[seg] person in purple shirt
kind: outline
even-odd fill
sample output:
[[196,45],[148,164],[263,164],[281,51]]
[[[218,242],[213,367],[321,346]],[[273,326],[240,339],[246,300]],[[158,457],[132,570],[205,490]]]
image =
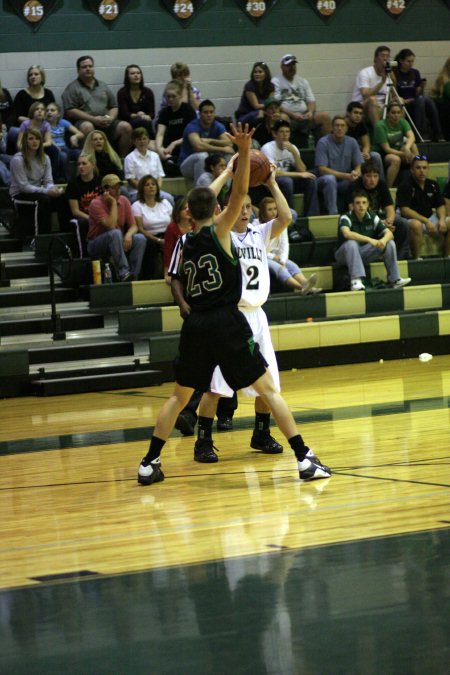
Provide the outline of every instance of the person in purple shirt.
[[[345,117],[337,114],[332,121],[332,131],[317,142],[315,154],[315,165],[319,175],[317,182],[317,190],[323,194],[327,214],[338,214],[338,195],[344,196],[347,192],[351,183],[359,178],[361,174],[361,165],[363,160],[358,143],[355,139],[346,135],[347,129],[347,123]],[[343,206],[345,212],[345,205]]]
[[215,120],[215,105],[208,99],[201,102],[199,109],[200,115],[186,126],[183,135],[183,140],[178,160],[178,164],[183,177],[192,179],[196,182],[198,178],[204,170],[204,162],[209,153],[223,152],[221,153],[232,155],[234,151],[223,124]]
[[250,79],[245,85],[239,106],[235,114],[236,120],[244,124],[246,122],[254,126],[261,121],[264,115],[264,101],[273,96],[275,88],[271,80],[271,73],[269,68],[266,63],[259,61],[254,64],[251,72]]

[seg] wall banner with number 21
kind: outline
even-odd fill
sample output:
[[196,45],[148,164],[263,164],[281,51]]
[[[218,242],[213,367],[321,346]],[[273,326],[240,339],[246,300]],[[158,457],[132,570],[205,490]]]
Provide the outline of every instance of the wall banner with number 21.
[[93,13],[94,13],[106,23],[110,25],[122,14],[129,2],[129,0],[118,0],[114,1],[106,0],[88,0],[88,5]]
[[405,11],[415,0],[378,0],[378,1],[389,15],[394,18],[402,16]]
[[35,32],[55,8],[57,4],[57,0],[50,1],[46,0],[42,2],[35,0],[21,0],[17,1],[13,0],[8,0],[8,3],[21,18],[31,27]]
[[346,0],[309,0],[310,4],[316,12],[322,19],[326,21],[331,18],[345,1]]
[[243,11],[247,14],[249,18],[256,22],[265,17],[277,2],[277,0],[236,0],[237,3]]

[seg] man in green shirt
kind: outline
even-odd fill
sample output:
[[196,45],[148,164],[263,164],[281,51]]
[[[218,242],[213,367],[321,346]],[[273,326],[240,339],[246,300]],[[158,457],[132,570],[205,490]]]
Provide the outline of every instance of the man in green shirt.
[[396,249],[392,233],[375,213],[369,210],[369,200],[366,192],[361,190],[353,194],[352,210],[340,217],[338,227],[338,247],[335,254],[336,261],[348,268],[351,280],[351,291],[366,290],[361,278],[366,276],[364,264],[382,258],[386,268],[388,281],[393,288],[400,288],[410,283],[410,278],[401,278],[398,267]]

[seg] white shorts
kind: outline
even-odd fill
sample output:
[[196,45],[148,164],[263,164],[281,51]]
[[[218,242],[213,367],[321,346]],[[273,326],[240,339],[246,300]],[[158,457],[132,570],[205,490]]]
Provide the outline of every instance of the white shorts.
[[[258,342],[262,354],[268,364],[268,369],[278,391],[280,391],[280,380],[277,362],[271,338],[270,331],[266,314],[262,308],[250,309],[239,308],[247,320],[253,333],[255,342]],[[233,391],[226,382],[222,375],[220,368],[217,366],[214,371],[210,386],[210,391],[225,397],[229,397],[233,396]],[[248,387],[242,390],[245,396],[258,397],[257,393],[252,387]]]

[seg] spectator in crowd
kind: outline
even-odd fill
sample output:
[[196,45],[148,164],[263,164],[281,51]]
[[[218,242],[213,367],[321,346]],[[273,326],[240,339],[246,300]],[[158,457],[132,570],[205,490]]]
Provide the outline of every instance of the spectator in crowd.
[[185,128],[178,162],[183,177],[193,179],[195,183],[204,169],[204,162],[208,154],[221,152],[232,155],[234,151],[223,124],[215,120],[215,107],[212,101],[206,99],[199,105],[199,117],[191,121]]
[[1,81],[0,82],[0,127],[2,127],[4,133],[8,128],[14,124],[15,120],[15,116],[12,98],[9,90],[2,86]]
[[388,76],[390,71],[389,62],[391,55],[390,48],[383,45],[377,47],[374,54],[374,60],[373,65],[365,68],[360,71],[357,76],[351,100],[360,102],[363,104],[366,117],[373,127],[380,120],[383,108],[386,102],[388,93]]
[[409,177],[400,185],[397,191],[397,206],[400,210],[402,216],[408,219],[409,223],[411,253],[414,259],[420,260],[420,251],[424,234],[439,241],[442,246],[442,254],[450,257],[450,217],[446,216],[446,205],[437,182],[427,178],[429,166],[426,156],[417,155],[412,159]]
[[120,179],[117,175],[111,174],[102,178],[102,194],[92,200],[89,206],[89,224],[87,249],[89,256],[96,258],[101,257],[112,258],[120,281],[130,281],[137,278],[140,274],[146,243],[144,235],[139,233],[129,200],[120,193]]
[[129,122],[118,120],[118,109],[114,95],[105,82],[95,79],[95,70],[93,57],[85,55],[77,58],[77,67],[78,77],[65,88],[62,97],[66,117],[75,124],[85,136],[95,129],[103,130],[108,136],[110,141],[117,141],[119,153],[122,158],[128,153],[131,145],[131,126]]
[[147,246],[143,266],[143,273],[145,278],[163,278],[163,260],[164,236],[168,226],[171,222],[173,209],[172,204],[161,196],[157,178],[150,175],[145,175],[138,182],[138,199],[131,205],[139,232],[146,238]]
[[394,68],[395,84],[397,92],[417,129],[424,140],[429,140],[427,125],[428,121],[434,141],[444,141],[438,113],[435,103],[431,98],[425,95],[425,88],[426,80],[422,79],[419,71],[413,67],[415,59],[415,54],[409,49],[402,49],[395,57],[398,66]]
[[177,241],[186,233],[192,230],[192,222],[188,207],[187,197],[182,197],[177,200],[173,209],[172,215],[172,219],[167,228],[164,235],[164,278],[169,287],[171,284],[171,278],[168,274],[168,270],[171,258]]
[[437,107],[440,119],[443,135],[446,140],[450,140],[450,55],[439,73],[432,90],[432,95]]
[[346,113],[347,131],[347,135],[354,138],[358,142],[361,152],[364,161],[371,161],[377,164],[380,176],[384,181],[384,171],[383,162],[380,154],[371,150],[371,145],[369,131],[363,119],[364,113],[364,109],[362,103],[356,101],[352,101],[347,106]]
[[275,89],[275,97],[281,102],[281,110],[288,114],[293,134],[293,140],[296,145],[305,146],[307,141],[308,132],[313,131],[316,137],[325,135],[330,129],[330,117],[328,113],[316,111],[316,100],[308,81],[297,74],[297,58],[291,54],[285,54],[281,61],[281,74],[272,78]]
[[[450,219],[450,178],[449,176],[449,180],[446,185],[443,192],[444,200],[446,208],[446,214]],[[450,162],[449,164],[449,170],[450,168]]]
[[386,118],[376,122],[373,139],[373,148],[382,155],[386,170],[386,180],[388,187],[393,187],[397,178],[401,166],[409,166],[418,151],[415,141],[415,137],[410,125],[404,118],[402,109],[399,103],[393,102],[388,105]]
[[86,139],[82,150],[83,154],[94,155],[96,166],[100,177],[102,178],[106,175],[113,173],[119,176],[123,181],[124,175],[122,161],[110,144],[106,135],[103,131],[97,130],[89,133]]
[[351,183],[347,195],[346,200],[349,210],[352,208],[353,196],[357,191],[365,191],[369,200],[369,208],[373,212],[382,220],[387,228],[393,233],[396,246],[398,259],[407,259],[409,256],[409,246],[408,242],[409,228],[408,221],[395,211],[392,197],[390,191],[385,182],[380,176],[378,164],[370,160],[363,163],[361,167],[361,175],[358,179]]
[[44,153],[43,140],[39,131],[29,127],[24,132],[20,151],[14,155],[10,163],[11,178],[10,194],[12,198],[24,201],[38,202],[38,230],[40,234],[51,232],[51,211],[60,211],[60,199],[62,191],[54,185],[49,157]]
[[16,116],[16,120],[19,125],[28,118],[30,106],[37,101],[44,104],[44,108],[51,102],[56,101],[51,90],[45,88],[46,78],[44,69],[38,65],[29,66],[27,73],[27,82],[28,86],[17,93],[14,99],[14,109]]
[[271,96],[264,101],[263,118],[256,127],[252,139],[255,142],[261,147],[266,143],[273,141],[272,128],[273,123],[278,119],[284,119],[289,121],[289,118],[287,114],[281,112],[281,103]]
[[9,168],[11,159],[11,156],[7,155],[6,150],[6,126],[1,124],[0,129],[0,187],[9,187],[11,179]]
[[361,173],[362,156],[357,141],[347,135],[347,123],[345,117],[336,114],[332,121],[332,132],[319,140],[316,147],[315,156],[315,164],[320,176],[317,180],[317,188],[323,195],[326,210],[328,214],[338,214],[338,195],[344,197],[351,183],[357,180]]
[[[201,94],[199,89],[192,84],[189,66],[183,62],[175,62],[171,67],[170,71],[172,80],[178,81],[181,86],[181,102],[187,103],[189,105],[196,111],[198,110],[201,100]],[[164,95],[161,104],[161,109],[168,105],[168,102]]]
[[[272,276],[290,289],[299,292],[304,295],[309,294],[318,294],[323,289],[315,287],[317,279],[317,274],[312,274],[307,279],[296,263],[289,259],[289,240],[286,228],[279,236],[271,239],[267,248],[267,254],[269,271]],[[259,223],[265,223],[277,218],[278,214],[276,200],[272,197],[265,197],[259,205]]]
[[207,187],[219,176],[220,176],[225,169],[227,164],[222,154],[215,153],[206,157],[204,164],[205,171],[200,175],[196,182],[196,187]]
[[369,263],[382,258],[387,271],[388,281],[393,288],[400,288],[410,283],[410,278],[401,278],[398,268],[396,250],[392,233],[384,224],[378,216],[369,209],[369,201],[365,191],[356,191],[353,196],[352,210],[340,217],[338,227],[338,239],[335,257],[337,262],[347,267],[350,275],[352,291],[366,290],[362,279],[366,276],[364,263]]
[[306,216],[316,216],[320,213],[317,193],[316,176],[307,171],[298,149],[290,140],[291,131],[289,122],[284,120],[277,120],[272,126],[274,140],[262,146],[261,150],[276,167],[276,180],[290,208],[294,209],[294,193],[300,192],[304,194],[304,210]]
[[89,222],[89,206],[92,200],[100,196],[101,192],[101,179],[98,173],[95,161],[95,156],[92,154],[81,154],[77,160],[77,176],[69,181],[65,193],[70,211],[70,216],[77,221],[78,225],[79,241],[79,245],[84,254],[86,252],[86,240]]
[[[137,197],[139,180],[144,176],[152,175],[157,181],[159,190],[161,190],[162,180],[165,175],[163,169],[160,158],[157,153],[149,149],[149,137],[147,131],[144,127],[138,127],[132,131],[132,139],[135,149],[124,158],[124,166],[125,178],[128,179],[130,199],[133,203]],[[165,192],[162,197],[173,203],[173,199],[171,195]]]
[[[81,151],[81,147],[84,141],[84,135],[68,121],[61,117],[62,112],[60,106],[56,103],[51,103],[47,106],[46,115],[50,128],[53,145],[58,149],[60,164],[58,170],[57,175],[65,178],[66,180],[70,180],[70,172],[69,161],[76,161]],[[69,136],[70,148],[66,142],[66,135]]]
[[173,80],[167,84],[164,95],[167,105],[160,110],[157,127],[156,140],[156,150],[162,162],[163,168],[167,176],[179,176],[180,172],[177,163],[183,137],[184,130],[189,123],[196,118],[196,113],[190,104],[182,101],[183,88],[180,82],[176,80]]
[[250,76],[250,80],[245,83],[239,106],[235,114],[236,120],[241,122],[242,124],[247,123],[251,126],[255,126],[263,118],[264,112],[264,101],[268,98],[273,96],[274,90],[274,86],[271,80],[271,73],[269,68],[265,62],[259,61],[254,64]]
[[133,128],[142,127],[146,129],[150,139],[154,139],[154,135],[153,122],[155,114],[155,103],[153,91],[144,85],[144,80],[142,71],[139,65],[132,64],[126,67],[124,77],[124,86],[117,92],[118,112],[118,119],[128,122]]
[[36,101],[30,107],[28,114],[28,118],[23,121],[20,126],[17,141],[17,149],[20,151],[24,132],[27,128],[32,128],[39,131],[42,138],[44,151],[50,158],[52,169],[52,174],[54,179],[60,180],[61,176],[59,171],[61,165],[59,149],[53,145],[50,124],[46,120],[46,109],[43,103]]

